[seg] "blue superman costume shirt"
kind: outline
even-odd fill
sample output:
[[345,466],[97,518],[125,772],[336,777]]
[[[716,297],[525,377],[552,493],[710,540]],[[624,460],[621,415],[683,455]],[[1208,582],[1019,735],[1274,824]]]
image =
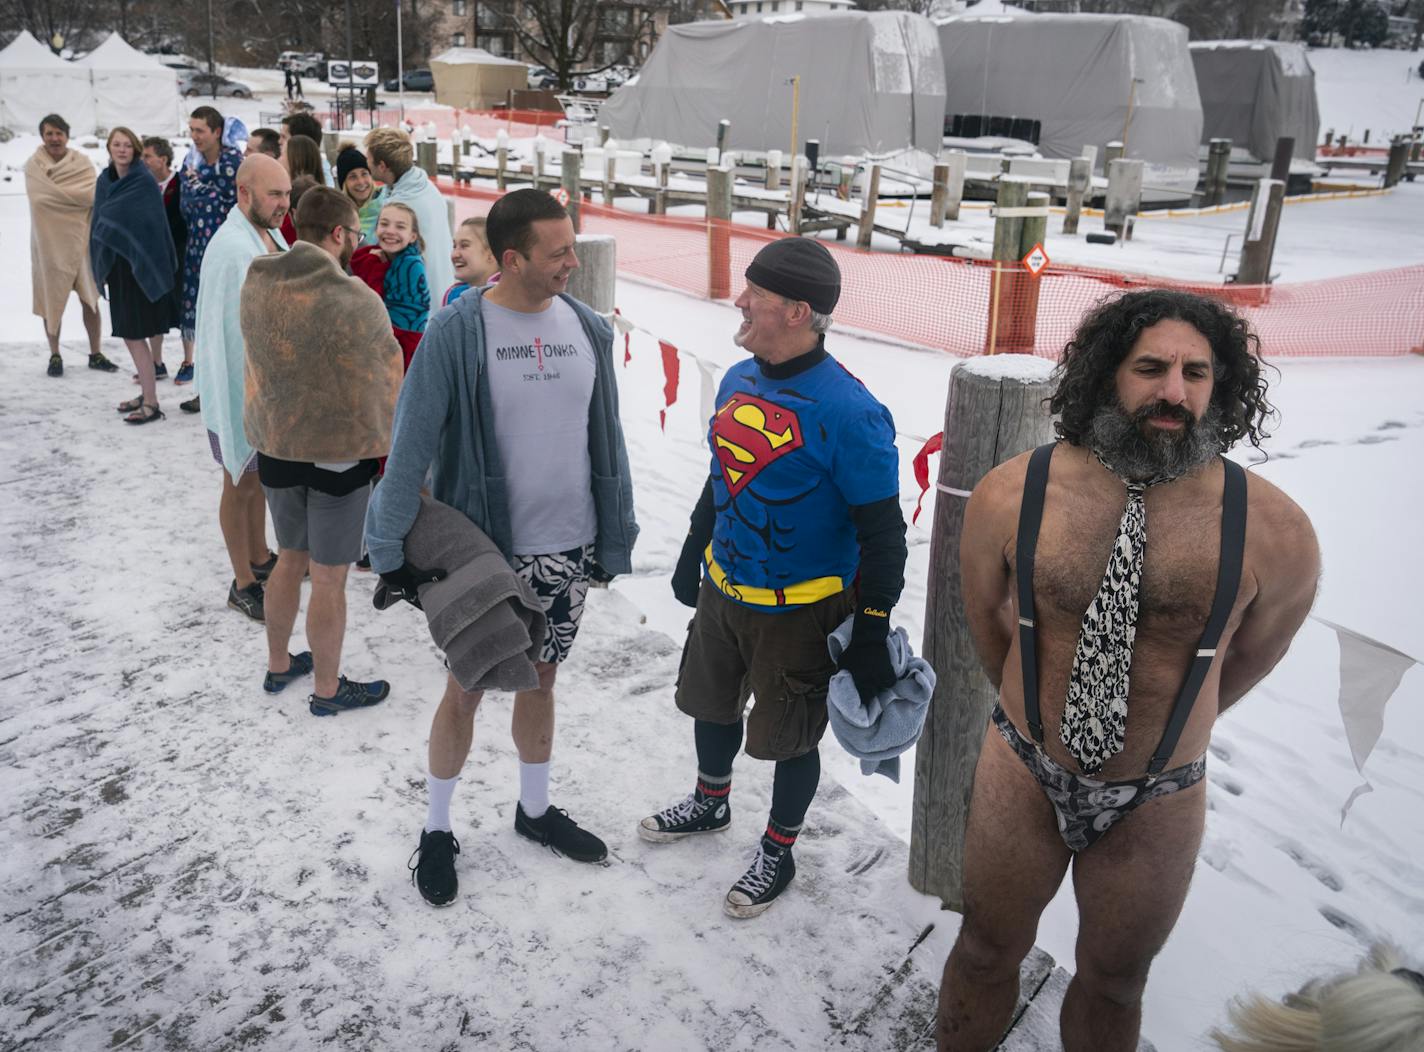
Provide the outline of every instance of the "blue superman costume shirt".
[[828,356],[816,365],[786,380],[765,377],[754,358],[735,365],[723,377],[709,431],[715,523],[706,566],[710,580],[733,600],[761,608],[784,608],[805,605],[836,594],[852,584],[859,564],[859,546],[849,508],[897,496],[900,481],[892,414],[833,358]]

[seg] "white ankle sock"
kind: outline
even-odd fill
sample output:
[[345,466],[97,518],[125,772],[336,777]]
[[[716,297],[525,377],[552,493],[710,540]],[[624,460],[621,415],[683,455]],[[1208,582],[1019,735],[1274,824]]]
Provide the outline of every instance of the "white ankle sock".
[[427,774],[428,796],[428,812],[425,827],[425,831],[452,831],[450,819],[450,804],[457,783],[459,779],[458,775],[447,779],[436,778],[433,774]]
[[549,807],[548,789],[549,783],[549,762],[537,763],[527,763],[520,761],[520,803],[526,816],[533,819],[541,818]]

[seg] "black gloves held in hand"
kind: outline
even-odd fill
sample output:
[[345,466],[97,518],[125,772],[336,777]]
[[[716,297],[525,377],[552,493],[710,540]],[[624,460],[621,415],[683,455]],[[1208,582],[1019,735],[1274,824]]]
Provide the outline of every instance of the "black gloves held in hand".
[[699,546],[695,537],[690,535],[685,542],[672,578],[672,591],[679,602],[686,606],[695,608],[701,581],[702,559],[702,550]]
[[840,656],[837,669],[850,672],[862,702],[867,703],[880,691],[893,686],[897,679],[890,657],[887,641],[889,633],[889,611],[867,606],[855,612],[851,640]]
[[609,572],[595,561],[590,560],[588,567],[588,575],[590,583],[595,587],[605,587],[614,579],[615,575]]
[[418,609],[422,609],[418,591],[420,585],[441,581],[448,575],[444,569],[424,570],[405,561],[398,569],[379,574],[381,582],[377,587],[373,602],[378,610],[384,610],[401,600],[405,600]]

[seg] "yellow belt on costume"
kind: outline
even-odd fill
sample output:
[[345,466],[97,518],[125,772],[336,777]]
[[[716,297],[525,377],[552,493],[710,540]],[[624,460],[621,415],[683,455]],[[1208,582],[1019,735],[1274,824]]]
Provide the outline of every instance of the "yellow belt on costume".
[[848,586],[839,576],[825,576],[796,583],[782,589],[775,589],[737,584],[730,580],[714,558],[710,543],[705,552],[705,563],[710,581],[727,597],[743,603],[760,606],[779,607],[808,605],[838,594]]

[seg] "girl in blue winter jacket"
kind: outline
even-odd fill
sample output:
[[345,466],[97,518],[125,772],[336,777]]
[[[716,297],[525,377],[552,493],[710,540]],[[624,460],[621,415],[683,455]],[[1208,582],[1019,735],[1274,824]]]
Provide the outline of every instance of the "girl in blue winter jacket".
[[398,202],[386,204],[381,210],[375,229],[376,245],[358,247],[351,260],[351,271],[381,295],[391,321],[394,333],[402,349],[406,369],[426,327],[431,309],[431,296],[422,252],[424,247],[415,213],[409,206]]

